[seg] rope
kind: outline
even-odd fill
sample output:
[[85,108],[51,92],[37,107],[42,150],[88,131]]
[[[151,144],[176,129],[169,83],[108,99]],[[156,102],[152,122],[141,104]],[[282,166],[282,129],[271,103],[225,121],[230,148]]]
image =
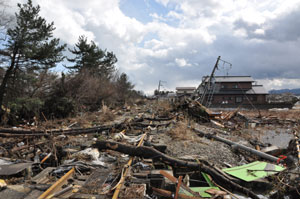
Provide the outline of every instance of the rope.
[[299,170],[300,162],[300,149],[299,142],[299,138],[297,134],[297,132],[298,131],[294,130],[294,136],[296,141],[296,145],[298,156],[298,168]]

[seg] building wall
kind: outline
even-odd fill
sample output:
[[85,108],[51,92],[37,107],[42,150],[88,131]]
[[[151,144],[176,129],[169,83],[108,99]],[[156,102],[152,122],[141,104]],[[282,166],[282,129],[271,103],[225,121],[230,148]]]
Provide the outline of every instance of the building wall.
[[258,95],[258,102],[261,103],[266,103],[267,102],[266,98],[266,94],[262,94]]
[[240,83],[234,82],[223,82],[219,83],[216,83],[220,85],[220,89],[223,90],[232,90],[245,89],[245,90],[253,88],[252,87],[252,83],[250,82],[238,82]]
[[194,92],[194,90],[177,90],[176,93],[179,94],[193,94]]
[[234,94],[223,95],[215,94],[213,97],[212,103],[215,104],[252,104],[261,104],[266,103],[266,96],[265,94],[247,95],[240,95]]

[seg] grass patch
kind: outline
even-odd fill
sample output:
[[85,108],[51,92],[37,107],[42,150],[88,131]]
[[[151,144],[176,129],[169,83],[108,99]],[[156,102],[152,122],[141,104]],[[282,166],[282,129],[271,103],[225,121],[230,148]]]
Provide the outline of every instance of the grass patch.
[[173,140],[186,140],[195,141],[199,141],[200,139],[196,133],[194,132],[189,128],[188,127],[188,122],[184,120],[177,123],[176,127],[168,131],[168,135],[170,135]]

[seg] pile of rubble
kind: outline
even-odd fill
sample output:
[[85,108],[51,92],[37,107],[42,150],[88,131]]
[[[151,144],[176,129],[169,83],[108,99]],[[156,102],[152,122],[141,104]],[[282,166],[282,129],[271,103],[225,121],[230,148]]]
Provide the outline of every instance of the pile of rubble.
[[[188,100],[178,104],[170,104],[166,102],[148,101],[143,104],[116,110],[106,110],[98,113],[94,118],[90,118],[91,122],[84,122],[78,118],[59,122],[60,126],[47,123],[36,126],[26,126],[0,129],[0,198],[41,198],[71,198],[75,199],[88,198],[123,198],[127,199],[160,198],[274,198],[299,198],[299,139],[297,134],[299,121],[295,118],[290,119],[261,114],[251,115],[237,109],[230,112],[214,112],[206,108],[196,101]],[[275,131],[279,127],[291,129],[288,133],[292,136],[284,149],[263,141],[262,129],[269,129],[273,126]],[[110,120],[103,119],[109,112]],[[65,127],[53,129],[48,126]]]
[[290,103],[294,103],[298,101],[299,101],[298,97],[295,95],[291,93],[283,93],[281,94],[269,94],[267,98],[268,101],[274,103],[283,102]]

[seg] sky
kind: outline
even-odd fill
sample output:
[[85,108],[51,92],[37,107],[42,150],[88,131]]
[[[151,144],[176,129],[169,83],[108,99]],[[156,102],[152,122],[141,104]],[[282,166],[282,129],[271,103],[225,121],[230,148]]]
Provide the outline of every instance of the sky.
[[[164,81],[162,90],[173,90],[179,86],[198,86],[201,82],[202,76],[210,74],[218,56],[233,65],[220,63],[216,75],[250,75],[260,84],[264,85],[267,90],[287,88],[300,88],[300,0],[212,0],[76,0],[33,0],[34,5],[41,5],[41,15],[49,22],[53,21],[56,28],[53,35],[59,38],[71,48],[77,42],[80,35],[84,35],[95,42],[102,49],[106,49],[115,53],[118,59],[117,67],[120,71],[128,74],[129,78],[135,85],[135,89],[142,90],[147,94],[152,94],[157,87],[160,80]],[[8,0],[11,12],[17,12],[16,4],[25,2],[27,0]],[[57,70],[65,70],[60,66]]]

